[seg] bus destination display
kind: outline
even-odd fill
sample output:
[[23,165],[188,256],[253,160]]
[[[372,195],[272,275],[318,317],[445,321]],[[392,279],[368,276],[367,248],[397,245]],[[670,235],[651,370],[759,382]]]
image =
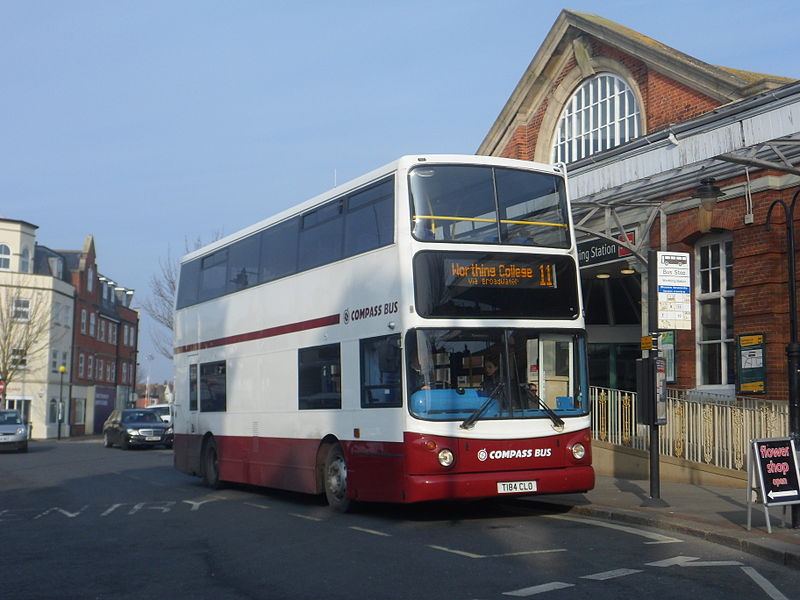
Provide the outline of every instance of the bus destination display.
[[551,263],[525,263],[521,261],[512,262],[493,260],[486,260],[474,261],[461,259],[445,258],[444,263],[444,279],[447,286],[467,287],[502,288],[508,289],[525,288],[529,289],[536,288],[555,289],[557,285],[555,265]]

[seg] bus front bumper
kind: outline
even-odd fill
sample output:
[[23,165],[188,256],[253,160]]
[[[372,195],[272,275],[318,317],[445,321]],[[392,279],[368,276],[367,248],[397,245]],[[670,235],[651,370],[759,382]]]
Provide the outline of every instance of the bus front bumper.
[[411,503],[416,502],[461,498],[475,499],[479,498],[584,492],[593,488],[595,483],[594,469],[590,466],[574,466],[562,468],[495,472],[442,474],[432,475],[407,475],[403,501]]

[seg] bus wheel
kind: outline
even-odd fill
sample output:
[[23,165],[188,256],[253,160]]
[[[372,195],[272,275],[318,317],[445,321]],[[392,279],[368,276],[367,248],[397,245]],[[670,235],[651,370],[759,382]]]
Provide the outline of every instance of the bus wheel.
[[217,446],[213,439],[209,439],[204,447],[202,455],[202,477],[204,485],[213,489],[220,489],[219,468],[219,460]]
[[326,498],[329,506],[338,512],[347,512],[350,507],[351,501],[347,496],[347,466],[341,446],[337,444],[331,447],[328,453],[325,465],[324,478],[324,486]]

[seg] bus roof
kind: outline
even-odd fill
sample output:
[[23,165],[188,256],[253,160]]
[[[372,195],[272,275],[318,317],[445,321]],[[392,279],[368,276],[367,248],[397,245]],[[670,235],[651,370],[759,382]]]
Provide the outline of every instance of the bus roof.
[[223,247],[245,237],[314,207],[349,191],[368,184],[401,168],[408,168],[419,163],[428,163],[435,164],[450,163],[488,165],[512,168],[522,168],[551,171],[555,174],[566,174],[565,166],[559,166],[522,160],[476,155],[444,154],[421,154],[419,155],[405,155],[395,160],[356,178],[343,183],[312,198],[238,231],[206,245],[183,256],[180,262],[184,263]]

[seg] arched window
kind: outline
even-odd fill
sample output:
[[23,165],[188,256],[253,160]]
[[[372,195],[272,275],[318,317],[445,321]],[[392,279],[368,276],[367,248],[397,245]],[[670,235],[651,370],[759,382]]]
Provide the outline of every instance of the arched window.
[[0,244],[0,269],[10,269],[10,256],[11,254],[9,246],[5,244]]
[[570,163],[594,154],[617,146],[639,136],[641,132],[641,121],[639,107],[633,92],[629,85],[621,78],[611,73],[600,73],[584,81],[565,105],[554,137],[552,158],[554,162]]

